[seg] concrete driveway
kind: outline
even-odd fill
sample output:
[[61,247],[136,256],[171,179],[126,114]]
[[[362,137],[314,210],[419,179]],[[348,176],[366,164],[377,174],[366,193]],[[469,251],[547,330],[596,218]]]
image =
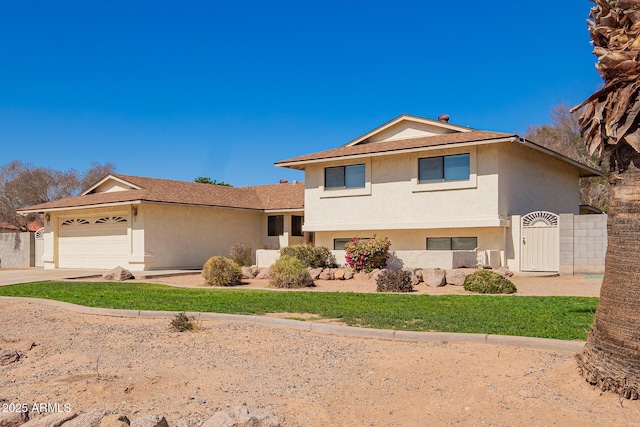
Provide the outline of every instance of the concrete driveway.
[[34,268],[32,269],[0,269],[0,286],[23,283],[52,280],[70,279],[88,277],[99,277],[107,271],[105,270],[89,270],[61,269],[47,270]]

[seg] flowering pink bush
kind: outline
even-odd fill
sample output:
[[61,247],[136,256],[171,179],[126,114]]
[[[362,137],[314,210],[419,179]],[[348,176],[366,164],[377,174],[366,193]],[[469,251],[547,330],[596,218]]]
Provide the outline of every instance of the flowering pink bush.
[[361,271],[370,272],[377,268],[382,269],[386,267],[389,250],[391,243],[388,238],[377,238],[375,237],[371,239],[359,239],[354,237],[350,242],[346,243],[344,248],[346,253],[345,257],[347,265],[353,268],[357,271]]

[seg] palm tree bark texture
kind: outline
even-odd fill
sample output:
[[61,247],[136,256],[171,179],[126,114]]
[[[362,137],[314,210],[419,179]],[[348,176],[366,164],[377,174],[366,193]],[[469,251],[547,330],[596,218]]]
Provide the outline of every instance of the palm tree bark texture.
[[598,61],[596,67],[605,82],[603,87],[574,109],[583,108],[580,118],[581,131],[590,154],[598,154],[602,160],[608,159],[611,173],[609,181],[608,244],[600,300],[595,316],[595,321],[584,349],[577,357],[581,372],[587,381],[605,391],[610,390],[629,399],[637,399],[640,395],[640,152],[640,132],[638,128],[640,119],[640,0],[595,0],[588,23]]

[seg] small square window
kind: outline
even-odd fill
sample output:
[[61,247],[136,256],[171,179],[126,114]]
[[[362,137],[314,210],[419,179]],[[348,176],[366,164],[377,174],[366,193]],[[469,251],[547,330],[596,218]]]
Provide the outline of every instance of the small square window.
[[420,158],[418,166],[418,176],[419,182],[439,182],[469,180],[470,176],[470,154],[465,154]]
[[334,250],[344,250],[345,245],[353,239],[349,238],[337,238],[335,239],[334,240]]
[[361,188],[365,187],[366,176],[365,173],[365,165],[363,164],[333,167],[325,168],[325,188],[333,189],[340,188]]

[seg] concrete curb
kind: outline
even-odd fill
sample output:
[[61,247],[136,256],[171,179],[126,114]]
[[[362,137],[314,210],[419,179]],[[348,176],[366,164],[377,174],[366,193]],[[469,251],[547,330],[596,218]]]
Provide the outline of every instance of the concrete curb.
[[[193,317],[197,320],[204,320],[226,322],[239,322],[287,328],[340,336],[410,342],[426,342],[484,344],[510,346],[552,351],[575,352],[581,351],[586,342],[527,337],[460,333],[402,331],[362,328],[355,327],[252,315],[243,315],[205,312],[187,312],[186,314]],[[132,310],[112,309],[89,307],[59,301],[35,298],[15,297],[0,297],[0,301],[13,302],[36,303],[68,310],[76,313],[116,317],[152,319],[161,319],[174,317],[179,312]]]

